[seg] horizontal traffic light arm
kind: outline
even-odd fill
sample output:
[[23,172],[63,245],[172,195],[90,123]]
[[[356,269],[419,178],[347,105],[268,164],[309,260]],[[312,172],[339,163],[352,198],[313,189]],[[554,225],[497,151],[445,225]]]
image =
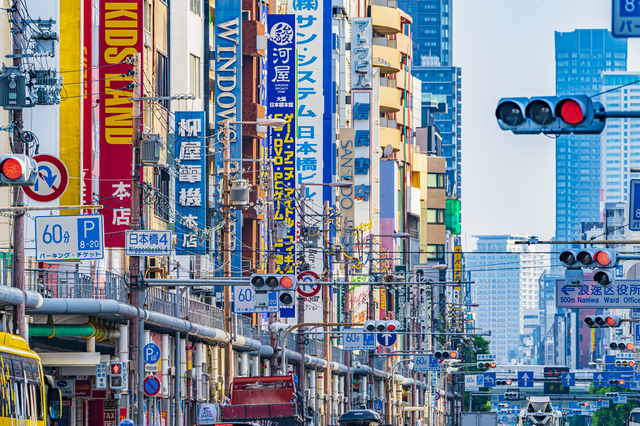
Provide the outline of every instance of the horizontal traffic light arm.
[[[189,287],[212,286],[230,287],[239,286],[250,286],[250,280],[246,278],[233,279],[229,277],[214,279],[215,278],[193,280],[189,279],[144,279],[144,285],[151,287],[174,287],[181,286]],[[418,285],[438,287],[439,286],[456,287],[462,284],[475,284],[475,281],[449,281],[447,282],[373,282],[357,283],[363,285],[368,285],[380,287],[385,287],[390,285],[397,286],[409,286]],[[325,286],[353,286],[354,282],[333,281],[328,282],[305,282],[304,285]],[[92,208],[88,205],[87,209]],[[48,208],[44,210],[52,210]],[[636,243],[640,244],[640,241]]]
[[[535,244],[560,244],[565,245],[569,244],[590,245],[620,245],[631,244],[636,245],[640,244],[640,240],[580,240],[558,241],[542,241],[536,240],[535,242],[529,241],[515,241],[514,244],[524,244],[528,245]],[[619,255],[620,260],[633,260],[640,259],[640,255]]]
[[608,118],[640,118],[640,111],[595,111],[593,116],[597,119],[605,120]]
[[71,206],[32,206],[10,207],[4,207],[0,208],[0,212],[6,212],[29,211],[34,211],[57,210],[85,210],[92,209],[99,210],[103,208],[103,205],[73,205]]

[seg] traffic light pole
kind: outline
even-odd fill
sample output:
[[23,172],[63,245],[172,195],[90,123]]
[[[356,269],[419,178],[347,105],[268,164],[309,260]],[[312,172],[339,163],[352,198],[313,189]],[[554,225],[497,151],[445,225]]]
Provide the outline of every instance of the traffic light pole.
[[[12,283],[14,287],[24,293],[25,289],[24,276],[25,261],[24,256],[24,212],[17,212],[14,217],[13,226],[13,236]],[[22,20],[21,2],[18,1],[13,4],[14,9],[12,17],[14,28],[12,28],[13,34],[13,66],[20,67],[22,63],[21,57],[23,40],[22,30],[23,18]],[[23,297],[21,302],[13,307],[13,333],[22,337],[28,340],[28,334],[26,329],[25,306],[25,297]],[[23,128],[23,113],[22,109],[17,109],[12,111],[12,121],[15,125],[13,132],[13,153],[18,154],[22,154],[24,150],[21,135]],[[13,188],[13,207],[23,207],[24,203],[24,195],[21,187],[17,186]]]
[[[305,379],[305,361],[304,326],[303,325],[299,327],[297,335],[297,345],[298,351],[301,355],[302,359],[298,366],[298,386],[301,394],[304,395],[306,386]],[[303,181],[300,188],[301,197],[300,214],[300,223],[301,231],[305,226],[306,198],[306,186]],[[305,317],[304,306],[305,298],[298,291],[298,322],[304,324]],[[286,347],[286,339],[283,342],[283,354]],[[287,374],[286,369],[286,365],[283,364],[283,373]]]
[[[368,299],[368,320],[375,320],[375,315],[374,288],[371,282],[373,271],[374,273],[373,256],[373,234],[369,234],[369,239],[369,282],[370,280]],[[368,375],[368,387],[373,390],[374,377],[373,373],[374,369],[374,351],[369,351],[368,365],[370,368],[370,372]],[[369,389],[364,390],[369,397],[367,405],[367,408],[373,410],[374,408],[374,402],[372,396],[373,392],[369,392]],[[393,380],[393,375],[390,379]]]
[[[231,141],[230,134],[230,123],[224,123],[223,167],[223,215],[224,219],[223,238],[223,266],[224,276],[227,278],[231,276],[231,235],[230,192],[230,145]],[[226,396],[230,398],[232,386],[231,382],[234,376],[233,345],[231,301],[232,297],[232,292],[230,287],[225,287],[223,304],[224,312],[224,327],[230,338],[229,342],[225,347],[225,373],[224,378],[225,382]]]

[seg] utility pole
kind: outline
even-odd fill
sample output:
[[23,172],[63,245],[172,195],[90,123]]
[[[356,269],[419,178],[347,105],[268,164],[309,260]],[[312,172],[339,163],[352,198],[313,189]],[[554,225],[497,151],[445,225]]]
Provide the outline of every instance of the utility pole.
[[[346,284],[344,298],[344,322],[350,323],[352,322],[351,311],[351,306],[349,282],[349,266],[351,254],[351,235],[350,220],[345,217],[344,222],[344,228],[347,233],[348,231],[348,246],[346,252],[349,256],[345,259],[344,272]],[[347,366],[347,373],[345,378],[344,395],[346,401],[345,404],[345,412],[350,411],[351,390],[352,386],[351,363],[351,351],[345,351],[345,363]]]
[[[375,315],[374,288],[372,282],[374,270],[373,259],[373,242],[374,236],[371,232],[369,236],[369,282],[368,309],[368,320],[375,320]],[[371,369],[371,373],[368,374],[368,386],[373,390],[374,377],[373,373],[374,365],[374,351],[369,351],[369,355],[368,364]],[[374,409],[374,403],[371,391],[370,393],[368,388],[365,393],[369,396],[367,407],[369,409]]]
[[[24,212],[19,211],[15,213],[13,224],[13,254],[12,265],[13,269],[12,282],[13,286],[24,293],[25,289],[24,274],[25,263],[24,254]],[[13,23],[12,31],[14,32],[13,43],[13,66],[18,67],[22,66],[22,60],[20,55],[22,54],[23,34],[22,10],[21,1],[14,1],[13,6],[14,10],[12,15]],[[26,328],[25,307],[25,296],[22,301],[13,307],[13,333],[27,339],[28,335]],[[23,113],[22,109],[12,110],[12,120],[16,127],[13,129],[13,152],[20,155],[24,150],[21,135],[23,128]],[[13,207],[21,207],[24,205],[24,195],[21,187],[17,186],[13,188]]]
[[[330,396],[333,388],[331,384],[331,370],[330,365],[332,361],[331,354],[330,334],[324,335],[324,353],[328,363],[324,377],[324,385],[326,400],[326,407],[325,411],[326,417],[326,424],[334,424],[331,421],[331,400]],[[329,259],[329,241],[330,237],[329,232],[329,202],[325,200],[323,212],[324,249],[323,254],[323,279],[326,281],[330,280]],[[331,316],[331,304],[330,293],[331,287],[327,286],[322,286],[323,300],[323,323],[328,324],[333,322]],[[325,327],[326,332],[330,331],[330,327]]]
[[[300,393],[304,396],[305,388],[305,361],[304,326],[300,326],[297,333],[298,339],[297,344],[297,348],[302,357],[302,361],[298,364],[298,385]],[[302,182],[300,190],[301,195],[300,216],[300,230],[304,229],[305,225],[306,186],[304,182]],[[303,324],[305,321],[304,308],[305,297],[298,292],[298,323]],[[283,341],[283,349],[284,351],[287,343]],[[302,240],[303,248],[306,238],[306,236]],[[286,372],[283,365],[283,371]],[[324,318],[325,323],[328,321]]]
[[[131,305],[137,306],[139,310],[138,315],[132,322],[130,329],[130,346],[137,349],[131,351],[131,357],[136,367],[135,375],[131,375],[134,379],[132,389],[137,389],[137,420],[139,425],[145,424],[144,406],[143,402],[144,394],[143,390],[144,366],[142,355],[144,339],[144,322],[142,311],[144,307],[145,291],[140,280],[141,275],[141,260],[139,256],[129,256],[129,284],[132,290],[131,295]],[[140,84],[141,80],[140,53],[135,53],[134,57],[136,72],[134,76],[133,110],[132,159],[131,229],[136,230],[141,229],[141,220],[143,212],[140,166],[141,115]]]
[[[230,145],[231,141],[230,132],[230,124],[225,121],[224,126],[225,142],[223,146],[223,213],[224,220],[223,235],[223,271],[225,277],[231,277],[231,228],[230,199]],[[231,287],[227,286],[224,289],[224,321],[225,331],[230,335],[230,341],[225,347],[225,385],[227,398],[231,396],[232,382],[234,375],[233,344],[232,319],[231,304],[232,294]]]

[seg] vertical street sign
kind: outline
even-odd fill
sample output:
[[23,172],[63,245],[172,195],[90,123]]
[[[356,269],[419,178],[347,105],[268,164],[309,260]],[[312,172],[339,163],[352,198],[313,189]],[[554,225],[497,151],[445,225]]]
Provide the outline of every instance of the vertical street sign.
[[[629,215],[629,230],[636,231],[640,230],[640,179],[633,179],[629,182],[630,188]],[[640,4],[637,8],[640,9]]]
[[640,37],[640,0],[613,0],[612,5],[612,35],[615,37]]

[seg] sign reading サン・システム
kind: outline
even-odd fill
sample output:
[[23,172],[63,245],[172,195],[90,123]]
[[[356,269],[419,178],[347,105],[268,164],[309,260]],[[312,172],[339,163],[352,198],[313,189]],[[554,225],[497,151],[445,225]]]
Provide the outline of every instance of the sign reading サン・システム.
[[137,53],[139,58],[135,66],[138,72],[142,71],[143,26],[143,2],[137,1],[110,0],[101,4],[99,32],[99,86],[100,100],[99,104],[100,120],[100,182],[99,187],[100,203],[106,207],[100,211],[104,217],[105,247],[125,247],[125,231],[130,228],[131,218],[131,203],[132,147],[134,107],[130,99],[134,93],[132,85],[134,79],[133,75],[128,75],[133,65],[123,62]]

